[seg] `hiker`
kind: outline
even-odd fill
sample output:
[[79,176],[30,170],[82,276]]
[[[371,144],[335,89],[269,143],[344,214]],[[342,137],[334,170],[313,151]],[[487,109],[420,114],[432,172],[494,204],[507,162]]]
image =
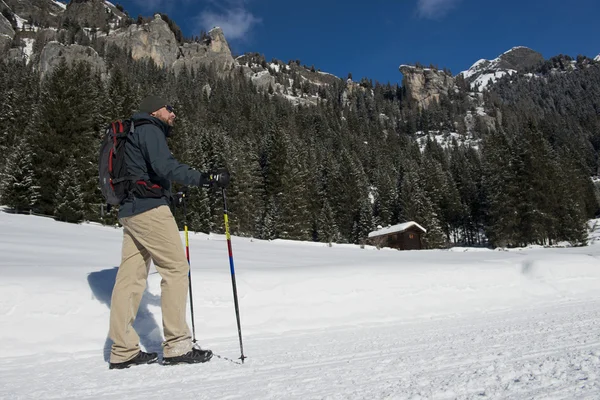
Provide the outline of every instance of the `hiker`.
[[111,301],[109,337],[113,340],[109,369],[122,369],[134,365],[155,363],[158,359],[157,353],[147,353],[140,350],[139,337],[132,326],[145,290],[151,259],[161,277],[161,304],[164,334],[163,351],[163,365],[209,362],[213,352],[193,346],[190,331],[186,319],[189,268],[178,228],[169,206],[171,197],[171,181],[191,186],[209,187],[215,185],[224,188],[228,186],[230,177],[226,168],[206,173],[198,171],[178,162],[172,155],[168,147],[167,138],[170,134],[176,117],[173,107],[158,96],[148,96],[139,104],[139,112],[131,117],[136,129],[129,136],[125,145],[125,163],[128,176],[135,178],[126,198],[119,206],[119,221],[123,227],[122,259],[116,278]]

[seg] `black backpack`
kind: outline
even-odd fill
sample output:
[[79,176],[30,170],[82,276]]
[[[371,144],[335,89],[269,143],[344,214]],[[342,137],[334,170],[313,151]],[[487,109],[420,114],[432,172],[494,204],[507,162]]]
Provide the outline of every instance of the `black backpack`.
[[127,198],[131,180],[135,178],[126,176],[125,155],[125,145],[129,134],[133,133],[135,127],[132,121],[128,119],[112,122],[107,128],[100,148],[99,159],[99,182],[102,194],[106,200],[107,204],[115,206],[121,204],[121,202]]

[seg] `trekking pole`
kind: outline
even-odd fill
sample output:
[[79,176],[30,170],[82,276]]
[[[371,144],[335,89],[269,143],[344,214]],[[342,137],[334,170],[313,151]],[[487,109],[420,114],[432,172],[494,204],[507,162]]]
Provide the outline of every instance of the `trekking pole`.
[[197,342],[195,332],[194,312],[193,301],[192,289],[191,268],[190,261],[189,244],[188,233],[187,218],[186,195],[185,191],[180,192],[183,205],[184,215],[184,227],[186,247],[186,255],[189,268],[188,276],[189,286],[190,307],[191,311],[192,331],[193,337],[192,341],[195,347]]
[[238,332],[240,347],[241,354],[240,358],[243,364],[246,357],[243,352],[242,335],[241,330],[239,309],[237,293],[237,289],[235,277],[234,265],[229,227],[228,215],[226,199],[226,193],[225,188],[222,188],[223,201],[224,213],[224,220],[226,236],[228,248],[230,268],[231,275],[235,309]]

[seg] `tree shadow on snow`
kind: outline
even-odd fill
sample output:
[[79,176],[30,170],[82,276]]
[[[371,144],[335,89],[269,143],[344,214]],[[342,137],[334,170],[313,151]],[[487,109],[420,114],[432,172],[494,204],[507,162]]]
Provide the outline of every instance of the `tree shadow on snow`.
[[[149,304],[160,307],[161,301],[160,296],[152,294],[146,288],[140,304],[139,310],[133,325],[140,338],[140,344],[144,347],[146,351],[155,352],[160,352],[163,339],[162,334],[162,330],[155,320],[153,315],[149,309]],[[112,268],[90,273],[88,276],[88,282],[93,294],[96,299],[105,304],[110,310],[112,293],[116,278],[118,267]],[[103,352],[105,361],[108,362],[110,358],[111,347],[113,342],[107,335]],[[107,319],[107,327],[109,322]]]

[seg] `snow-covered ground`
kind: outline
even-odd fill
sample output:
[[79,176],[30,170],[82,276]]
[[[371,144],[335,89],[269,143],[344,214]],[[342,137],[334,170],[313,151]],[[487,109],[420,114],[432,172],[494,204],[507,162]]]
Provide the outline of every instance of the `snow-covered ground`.
[[459,144],[477,149],[481,140],[479,139],[473,139],[471,135],[462,135],[456,132],[441,132],[437,130],[432,130],[427,134],[422,131],[417,131],[415,135],[421,151],[423,151],[427,143],[428,139],[437,142],[442,148],[451,148],[454,139]]
[[[408,252],[277,240],[271,242],[232,237],[246,364],[236,363],[240,354],[233,303],[226,242],[222,235],[190,234],[190,246],[197,336],[201,345],[219,354],[208,364],[168,367],[157,364],[120,371],[108,370],[107,359],[110,342],[107,338],[110,296],[120,256],[121,230],[92,224],[70,225],[39,217],[0,214],[0,398],[75,399],[129,398],[226,399],[600,399],[600,246],[551,249],[532,248],[508,251],[462,249]],[[153,268],[136,323],[144,349],[160,352],[162,336],[160,304],[160,278]]]
[[479,90],[482,91],[486,89],[490,82],[495,83],[501,78],[508,74],[511,75],[518,72],[514,70],[503,70],[501,71],[496,71],[488,73],[485,73],[476,78],[474,82],[471,84],[471,88],[479,87]]

